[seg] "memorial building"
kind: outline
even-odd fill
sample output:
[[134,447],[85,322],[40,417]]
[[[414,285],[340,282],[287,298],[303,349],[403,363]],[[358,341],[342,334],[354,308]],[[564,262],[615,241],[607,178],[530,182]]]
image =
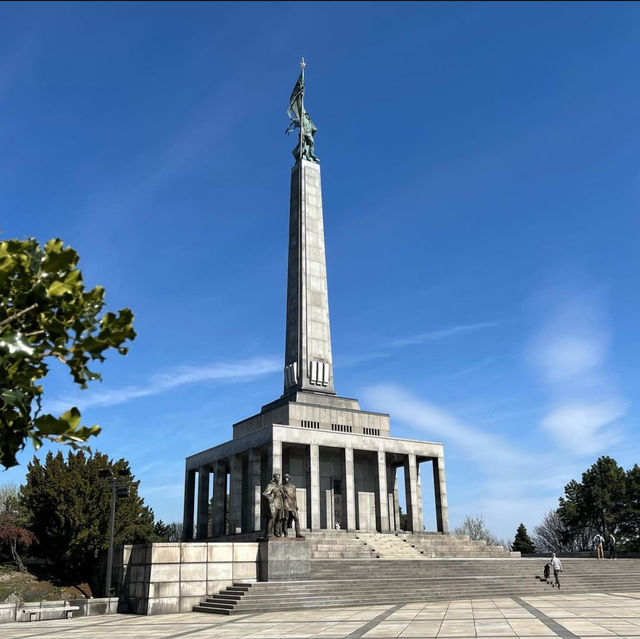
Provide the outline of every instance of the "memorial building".
[[[260,412],[233,425],[233,439],[186,458],[184,513],[185,540],[203,540],[231,535],[257,534],[264,529],[265,515],[262,511],[262,491],[274,474],[289,474],[296,490],[301,528],[311,530],[335,529],[389,532],[400,530],[397,469],[403,467],[408,530],[417,532],[425,529],[422,501],[421,473],[432,472],[435,513],[427,513],[426,529],[449,533],[443,444],[391,437],[389,415],[362,410],[357,400],[337,395],[334,383],[325,253],[320,163],[314,152],[314,136],[317,130],[304,107],[304,64],[290,99],[290,129],[298,132],[298,144],[294,151],[295,162],[291,172],[285,356],[283,369],[284,385],[282,396],[261,408]],[[208,512],[213,503],[213,521]]]

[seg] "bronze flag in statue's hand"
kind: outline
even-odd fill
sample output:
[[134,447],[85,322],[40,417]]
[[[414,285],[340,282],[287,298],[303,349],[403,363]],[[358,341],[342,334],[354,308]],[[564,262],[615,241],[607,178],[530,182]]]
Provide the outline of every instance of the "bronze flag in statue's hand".
[[290,126],[295,126],[295,124],[300,122],[303,109],[304,81],[304,70],[302,70],[291,94],[290,98],[290,102],[287,113],[292,122]]

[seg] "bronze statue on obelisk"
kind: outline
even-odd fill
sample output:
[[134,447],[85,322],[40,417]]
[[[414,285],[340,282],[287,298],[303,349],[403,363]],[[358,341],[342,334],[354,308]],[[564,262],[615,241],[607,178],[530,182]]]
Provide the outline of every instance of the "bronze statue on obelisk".
[[287,113],[291,121],[286,131],[287,134],[299,128],[299,139],[298,144],[293,151],[294,158],[298,161],[302,159],[318,163],[319,159],[314,152],[314,136],[318,129],[311,120],[309,113],[304,110],[304,91],[305,87],[304,70],[306,64],[303,57],[300,64],[301,71],[290,97],[290,102]]

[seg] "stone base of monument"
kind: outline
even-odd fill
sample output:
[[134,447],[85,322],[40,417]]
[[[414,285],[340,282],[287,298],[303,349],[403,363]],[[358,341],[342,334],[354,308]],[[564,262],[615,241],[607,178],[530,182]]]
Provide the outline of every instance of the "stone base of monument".
[[190,611],[206,597],[216,594],[236,583],[256,583],[258,576],[258,542],[175,542],[132,545],[117,548],[114,554],[114,581],[119,584],[120,596],[120,611],[136,614],[150,615],[185,612]]
[[307,580],[311,579],[310,570],[310,543],[303,538],[287,537],[270,537],[268,541],[260,541],[258,555],[258,581],[286,581]]

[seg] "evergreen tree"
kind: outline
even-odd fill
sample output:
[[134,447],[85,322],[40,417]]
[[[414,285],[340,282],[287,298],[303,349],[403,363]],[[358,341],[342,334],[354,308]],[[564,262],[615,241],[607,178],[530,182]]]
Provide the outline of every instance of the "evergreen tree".
[[640,468],[637,464],[627,471],[620,467],[614,459],[604,456],[598,459],[588,470],[583,473],[581,482],[572,480],[564,488],[565,495],[559,499],[559,507],[556,512],[561,521],[553,526],[556,532],[561,532],[561,544],[572,549],[585,550],[592,548],[594,534],[599,533],[608,538],[608,534],[613,534],[617,539],[619,550],[635,552],[640,551]]
[[164,524],[163,520],[158,520],[154,526],[154,530],[155,540],[159,542],[178,542],[182,541],[182,532],[183,526],[181,522],[172,522],[168,524]]
[[[123,459],[113,461],[103,454],[86,455],[83,451],[69,452],[66,461],[60,451],[55,456],[48,452],[44,465],[36,457],[27,467],[26,483],[21,489],[21,500],[29,516],[29,529],[34,532],[39,542],[35,548],[39,556],[47,560],[56,576],[72,583],[88,582],[93,586],[97,573],[100,555],[108,548],[111,505],[111,487],[99,478],[99,470],[110,469],[115,475],[120,470],[128,470],[128,463]],[[145,506],[142,498],[138,494],[139,481],[131,481],[128,496],[117,499],[114,533],[114,544],[144,543],[154,540],[154,519],[152,510]]]
[[522,553],[529,554],[535,552],[534,546],[523,523],[521,523],[517,530],[512,547],[512,551],[518,551]]
[[619,524],[619,532],[622,538],[624,548],[629,551],[634,552],[640,552],[640,468],[636,463],[626,474],[626,500],[624,508],[623,516]]
[[627,484],[631,482],[627,474],[612,457],[602,456],[589,469],[582,474],[582,482],[571,481],[565,488],[565,497],[559,500],[560,504],[558,512],[569,533],[574,534],[584,530],[589,531],[589,535],[611,533],[616,534],[620,525],[625,519],[625,511],[628,507],[627,492]]

